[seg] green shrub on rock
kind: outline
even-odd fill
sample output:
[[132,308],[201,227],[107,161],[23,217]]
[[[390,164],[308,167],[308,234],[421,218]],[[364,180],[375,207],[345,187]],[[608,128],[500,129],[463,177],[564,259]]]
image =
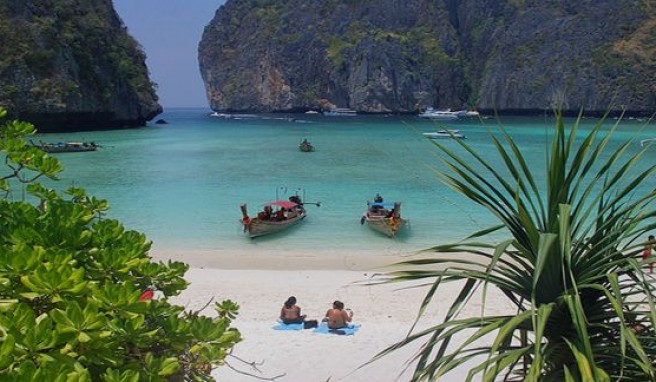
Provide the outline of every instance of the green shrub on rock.
[[[100,218],[108,208],[107,202],[90,196],[80,189],[69,189],[69,198],[32,181],[43,175],[54,178],[61,169],[57,160],[26,143],[25,139],[35,131],[30,124],[13,121],[0,126],[0,145],[9,173],[0,173],[0,187],[7,191],[12,180],[28,183],[27,190],[39,203],[15,202],[0,198],[0,380],[25,381],[117,381],[212,380],[210,373],[212,365],[219,365],[241,338],[239,332],[230,326],[239,306],[229,300],[216,305],[217,317],[207,317],[167,302],[168,298],[179,294],[188,285],[183,276],[189,266],[180,262],[154,263],[148,255],[151,244],[143,234],[125,229],[118,220]],[[149,291],[158,293],[150,299]]]

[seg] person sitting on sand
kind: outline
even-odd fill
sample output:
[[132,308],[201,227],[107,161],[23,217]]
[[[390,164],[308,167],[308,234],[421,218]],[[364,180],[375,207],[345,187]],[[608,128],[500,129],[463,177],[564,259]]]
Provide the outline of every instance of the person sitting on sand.
[[296,305],[297,300],[294,296],[290,296],[284,304],[281,310],[280,314],[280,318],[284,324],[303,323],[307,315],[301,315],[301,308]]
[[323,321],[327,321],[327,324],[330,329],[338,329],[347,327],[347,323],[352,321],[353,313],[350,309],[344,309],[344,305],[343,302],[335,300],[333,304],[333,308],[328,310]]

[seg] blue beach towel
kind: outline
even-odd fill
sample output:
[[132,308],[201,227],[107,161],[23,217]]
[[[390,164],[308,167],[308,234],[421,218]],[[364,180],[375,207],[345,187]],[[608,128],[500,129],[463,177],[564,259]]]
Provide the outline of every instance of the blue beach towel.
[[347,327],[338,329],[332,329],[328,328],[327,323],[322,322],[318,327],[314,329],[314,333],[328,334],[347,335],[354,335],[359,329],[360,325],[352,324],[348,324]]
[[302,323],[284,324],[281,320],[277,320],[278,324],[272,328],[275,330],[283,330],[287,331],[302,330],[304,329],[304,324]]

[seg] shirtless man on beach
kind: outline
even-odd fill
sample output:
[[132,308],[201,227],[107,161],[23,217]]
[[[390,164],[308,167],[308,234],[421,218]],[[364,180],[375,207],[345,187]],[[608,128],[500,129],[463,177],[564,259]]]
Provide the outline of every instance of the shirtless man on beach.
[[332,310],[331,308],[326,312],[325,319],[330,329],[338,329],[346,327],[348,322],[352,322],[353,312],[349,309],[344,310],[344,304],[340,301],[334,301]]

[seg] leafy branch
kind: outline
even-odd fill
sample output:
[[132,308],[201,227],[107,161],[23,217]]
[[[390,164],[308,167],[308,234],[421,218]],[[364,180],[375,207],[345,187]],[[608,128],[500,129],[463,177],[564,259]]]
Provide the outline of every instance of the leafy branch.
[[[109,208],[107,201],[94,198],[80,188],[69,188],[67,200],[57,192],[33,181],[43,175],[55,179],[61,168],[59,161],[28,144],[26,139],[35,132],[33,126],[23,122],[11,121],[0,126],[0,151],[7,156],[6,163],[11,172],[0,179],[0,187],[9,193],[9,180],[16,179],[29,183],[25,190],[37,200],[37,205],[0,199],[0,338],[0,380],[60,380],[62,375],[71,380],[102,380],[111,382],[142,380],[194,380],[211,381],[212,365],[221,365],[235,344],[242,340],[240,332],[230,326],[240,307],[230,300],[216,304],[217,317],[208,317],[169,303],[168,299],[181,293],[189,284],[182,278],[190,266],[176,261],[154,263],[148,253],[152,245],[142,233],[128,230],[117,220],[100,218]],[[150,288],[157,289],[159,298],[142,298],[143,292]],[[24,172],[37,174],[25,177]]]

